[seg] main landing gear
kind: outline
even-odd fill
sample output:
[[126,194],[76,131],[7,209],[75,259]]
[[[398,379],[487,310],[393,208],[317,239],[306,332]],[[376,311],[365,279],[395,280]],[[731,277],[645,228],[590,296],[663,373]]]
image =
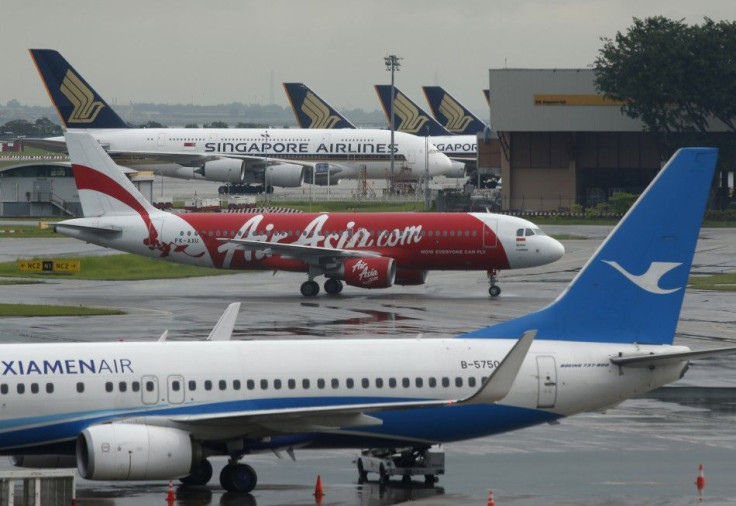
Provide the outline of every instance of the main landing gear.
[[[306,297],[314,297],[319,294],[320,288],[318,283],[312,279],[311,279],[303,283],[300,288],[301,294]],[[324,288],[325,292],[331,295],[338,295],[343,289],[344,285],[340,280],[333,278],[328,278],[324,284]]]
[[489,295],[492,297],[497,297],[501,292],[501,288],[496,284],[497,280],[497,270],[493,269],[489,269],[487,272],[488,280],[490,285],[489,290]]
[[238,463],[236,459],[231,459],[228,463],[222,470],[220,474],[220,484],[227,492],[247,493],[252,491],[255,487],[257,483],[257,475],[255,471],[251,466],[242,463]]

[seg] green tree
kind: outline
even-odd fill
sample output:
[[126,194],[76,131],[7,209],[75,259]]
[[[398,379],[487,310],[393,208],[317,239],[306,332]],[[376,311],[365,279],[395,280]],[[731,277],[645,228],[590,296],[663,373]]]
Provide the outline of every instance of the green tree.
[[228,128],[228,124],[226,122],[218,121],[214,121],[212,122],[204,125],[204,128]]
[[36,119],[34,125],[36,132],[34,135],[45,137],[55,136],[59,136],[63,134],[63,131],[60,125],[54,123],[49,119],[45,117]]
[[188,123],[183,127],[186,128],[199,128],[199,125],[195,123]]

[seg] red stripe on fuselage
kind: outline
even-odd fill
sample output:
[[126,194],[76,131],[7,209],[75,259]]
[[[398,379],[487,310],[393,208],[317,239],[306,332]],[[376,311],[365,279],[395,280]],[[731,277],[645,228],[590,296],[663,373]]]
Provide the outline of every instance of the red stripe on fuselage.
[[[263,214],[194,214],[177,215],[195,229],[209,252],[215,266],[221,268],[244,269],[275,269],[305,272],[307,265],[298,260],[282,258],[277,255],[270,257],[250,251],[236,250],[219,239],[231,237],[244,238],[286,244],[290,243],[341,249],[371,251],[395,259],[398,269],[442,270],[508,269],[509,262],[500,240],[488,240],[494,236],[493,231],[486,231],[486,244],[495,244],[490,248],[484,247],[484,223],[472,215],[461,213],[442,214],[436,213],[405,213]],[[173,231],[167,228],[167,234]]]

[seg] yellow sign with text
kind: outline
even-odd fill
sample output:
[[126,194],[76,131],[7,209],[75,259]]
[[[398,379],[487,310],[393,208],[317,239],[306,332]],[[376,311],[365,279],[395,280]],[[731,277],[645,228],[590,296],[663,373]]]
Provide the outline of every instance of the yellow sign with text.
[[31,259],[30,260],[18,259],[18,265],[19,271],[28,272],[81,272],[81,260],[53,260]]
[[553,95],[546,95],[538,94],[534,96],[534,104],[546,106],[622,106],[627,103],[623,101],[616,101],[609,99],[602,95],[596,95],[592,94],[586,95],[559,94]]

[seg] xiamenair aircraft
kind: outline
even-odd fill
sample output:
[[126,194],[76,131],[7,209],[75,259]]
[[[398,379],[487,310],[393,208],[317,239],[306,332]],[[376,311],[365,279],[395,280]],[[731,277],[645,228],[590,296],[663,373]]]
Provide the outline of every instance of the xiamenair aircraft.
[[[397,88],[395,88],[394,111],[394,117],[393,121],[395,130],[420,136],[428,136],[428,140],[452,160],[474,165],[477,157],[477,135],[455,135],[439,123],[431,116]],[[391,85],[374,85],[388,122],[391,123]]]
[[[154,342],[3,344],[0,372],[0,453],[15,456],[15,463],[58,466],[69,460],[87,480],[166,480],[180,477],[185,484],[206,484],[213,476],[209,457],[225,456],[229,459],[218,480],[228,491],[249,492],[257,485],[256,470],[240,460],[256,452],[285,451],[294,457],[294,449],[358,448],[406,450],[403,466],[418,468],[431,445],[476,438],[552,422],[578,413],[604,410],[632,397],[678,380],[687,370],[690,359],[735,352],[735,347],[696,351],[672,345],[717,155],[713,148],[680,149],[564,291],[551,305],[535,313],[448,339],[415,339],[313,340],[230,340],[238,309],[236,304],[228,308],[206,341],[171,342],[162,338]],[[70,136],[70,149],[77,165],[78,149],[96,159],[96,146]],[[99,229],[114,235],[120,231],[100,219]],[[110,186],[123,201],[129,198],[114,185]]]
[[[413,135],[402,134],[395,138],[392,147],[389,133],[379,129],[364,129],[353,131],[257,128],[244,129],[130,128],[59,53],[53,50],[31,49],[31,55],[65,128],[69,131],[82,130],[88,132],[102,145],[117,164],[135,170],[150,170],[172,177],[252,184],[267,193],[274,187],[300,187],[305,180],[323,185],[335,184],[342,179],[356,179],[362,176],[373,179],[386,179],[390,173],[391,153],[408,178],[424,178],[427,165],[430,176],[448,174],[453,168],[452,162],[434,146]],[[26,144],[62,151],[66,150],[63,136],[45,139],[26,140]]]
[[485,122],[478,117],[453,97],[440,86],[423,86],[423,90],[432,113],[439,123],[450,132],[457,135],[471,135],[476,136],[487,128]]
[[564,247],[529,221],[515,217],[486,213],[276,213],[243,214],[195,213],[174,214],[158,210],[147,201],[88,133],[67,132],[66,138],[84,217],[57,222],[54,227],[60,233],[102,246],[174,262],[225,269],[287,271],[307,273],[308,279],[300,286],[303,296],[316,296],[320,288],[314,277],[325,276],[324,290],[330,294],[341,293],[344,283],[361,288],[387,288],[393,285],[421,285],[429,270],[480,270],[487,273],[490,283],[489,293],[494,297],[501,292],[496,280],[497,270],[539,266],[555,261],[563,255]]

